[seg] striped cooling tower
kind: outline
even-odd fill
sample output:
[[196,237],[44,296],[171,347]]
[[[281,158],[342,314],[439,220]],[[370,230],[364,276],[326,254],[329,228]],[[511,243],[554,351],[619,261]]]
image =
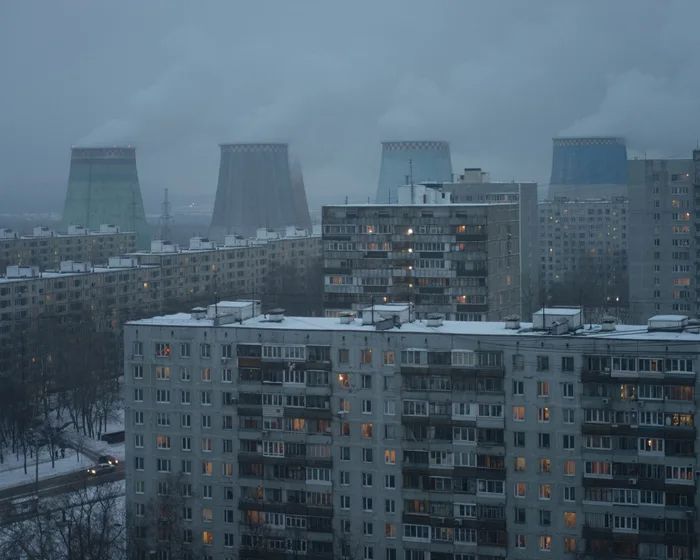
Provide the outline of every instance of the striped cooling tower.
[[119,226],[122,231],[132,231],[137,233],[137,243],[141,248],[149,244],[149,229],[146,222],[136,163],[134,147],[115,147],[109,148],[75,147],[72,151],[68,184],[63,216],[63,225],[82,225],[92,229],[99,229],[100,224],[113,224]]
[[391,141],[382,143],[382,156],[379,180],[376,198],[376,203],[397,203],[397,188],[408,183],[411,173],[415,184],[428,181],[441,182],[447,182],[452,180],[452,168],[449,143],[444,141]]
[[218,239],[227,234],[237,234],[247,236],[255,235],[257,229],[263,227],[277,229],[292,225],[306,228],[309,222],[309,216],[304,193],[302,202],[303,182],[293,181],[289,161],[287,144],[271,143],[259,143],[255,144],[222,144],[218,184],[210,232],[210,237]]
[[553,138],[553,153],[550,185],[627,185],[627,158],[626,147],[624,138],[612,137],[579,137],[575,138]]

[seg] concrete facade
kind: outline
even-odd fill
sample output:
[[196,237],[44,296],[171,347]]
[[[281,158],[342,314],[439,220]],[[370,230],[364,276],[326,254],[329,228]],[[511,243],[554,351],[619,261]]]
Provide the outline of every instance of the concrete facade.
[[[356,319],[264,316],[241,311],[246,302],[222,303],[205,311],[135,321],[125,327],[127,519],[136,537],[129,542],[135,552],[177,550],[181,558],[254,559],[374,559],[445,560],[649,558],[688,559],[696,557],[697,430],[694,423],[699,333],[684,317],[657,317],[644,326],[582,325],[578,309],[546,309],[548,330],[533,330],[531,323],[411,321],[408,306],[379,306]],[[174,503],[171,521],[157,536],[149,511],[162,511]]]
[[696,292],[696,265],[697,261],[695,232],[696,200],[693,186],[695,173],[693,159],[645,159],[629,161],[630,177],[629,262],[629,278],[630,310],[633,322],[651,314],[666,313],[698,314]]
[[61,261],[105,263],[112,256],[128,253],[136,250],[136,234],[132,232],[121,232],[117,226],[102,226],[96,231],[71,225],[66,233],[58,233],[44,227],[34,228],[34,234],[30,236],[21,236],[9,229],[0,229],[0,271],[11,265],[36,266],[41,270],[58,269]]
[[332,315],[344,310],[357,309],[374,302],[412,301],[419,318],[432,313],[441,313],[448,319],[471,320],[489,320],[520,312],[520,274],[518,204],[413,204],[324,206],[323,213],[324,305],[327,314]]
[[480,170],[467,170],[479,173],[480,179],[473,181],[468,173],[460,176],[459,182],[447,183],[442,184],[442,190],[451,193],[453,203],[518,203],[520,226],[519,234],[520,246],[520,316],[527,317],[533,312],[539,303],[540,281],[540,258],[539,219],[537,201],[537,183],[527,182],[492,182],[484,179],[484,175]]

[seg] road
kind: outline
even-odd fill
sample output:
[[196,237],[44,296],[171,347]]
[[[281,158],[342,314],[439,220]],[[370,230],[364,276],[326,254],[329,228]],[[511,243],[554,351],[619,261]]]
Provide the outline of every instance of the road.
[[[123,480],[125,476],[125,470],[123,462],[119,463],[114,471],[96,476],[89,476],[84,468],[78,471],[60,475],[39,481],[38,490],[38,497],[41,499],[76,491],[84,488]],[[18,520],[16,516],[11,514],[13,509],[12,502],[36,495],[37,486],[34,482],[0,490],[0,520],[4,519],[13,522]]]

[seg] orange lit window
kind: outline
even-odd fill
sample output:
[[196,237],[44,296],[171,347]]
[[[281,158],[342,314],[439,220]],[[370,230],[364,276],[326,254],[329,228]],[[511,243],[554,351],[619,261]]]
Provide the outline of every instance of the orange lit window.
[[202,536],[202,541],[204,545],[213,545],[214,539],[213,532],[211,531],[203,531]]

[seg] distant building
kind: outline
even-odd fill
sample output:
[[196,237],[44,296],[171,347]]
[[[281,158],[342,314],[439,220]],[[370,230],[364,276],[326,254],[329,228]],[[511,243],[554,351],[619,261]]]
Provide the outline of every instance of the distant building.
[[609,199],[571,199],[559,197],[539,203],[539,222],[542,293],[537,295],[544,303],[552,298],[556,301],[572,301],[598,308],[619,308],[627,305],[628,262],[627,247],[630,218],[627,197],[617,197]]
[[292,226],[309,229],[311,225],[301,170],[298,166],[290,167],[287,144],[273,143],[258,143],[254,144],[222,144],[217,191],[209,235],[218,241],[222,241],[225,235],[241,235],[247,237],[254,235],[258,228],[277,229]]
[[381,167],[376,197],[376,202],[380,204],[397,203],[397,190],[400,186],[412,183],[416,184],[424,182],[446,182],[452,180],[452,168],[449,143],[444,141],[391,141],[382,143]]
[[135,148],[130,147],[97,148],[91,147],[77,147],[72,149],[69,178],[62,223],[67,227],[72,224],[80,224],[91,230],[98,229],[101,224],[114,224],[124,231],[136,232],[138,246],[147,246],[150,241],[150,231],[146,222],[136,163]]
[[[480,321],[499,319],[520,311],[520,273],[518,205],[498,203],[453,204],[445,202],[423,204],[423,198],[427,193],[421,191],[420,203],[330,206],[323,207],[324,303],[326,314],[333,315],[345,310],[358,309],[372,303],[406,301],[414,303],[417,316],[423,318],[433,313],[441,313],[448,319]],[[418,186],[406,186],[406,190],[417,192]]]
[[600,558],[685,559],[697,558],[697,458],[698,327],[683,316],[652,317],[644,325],[585,324],[580,309],[545,308],[533,314],[533,323],[417,320],[407,303],[363,309],[360,317],[320,318],[286,316],[281,310],[263,316],[256,301],[238,301],[127,323],[124,340],[126,508],[130,556],[166,558],[173,548],[184,558],[251,559],[482,560],[538,558],[595,560]]
[[629,161],[630,178],[629,261],[629,288],[630,310],[633,322],[652,314],[667,313],[697,314],[696,274],[698,257],[696,253],[695,222],[700,203],[696,201],[694,186],[697,163],[690,159],[641,159]]
[[451,193],[453,203],[518,203],[520,227],[519,235],[520,245],[519,251],[520,261],[520,296],[521,302],[520,317],[528,317],[540,303],[540,251],[538,227],[539,222],[538,215],[537,198],[538,184],[533,182],[491,182],[487,173],[478,168],[466,169],[456,182],[442,183],[442,190]]
[[68,226],[66,233],[59,233],[42,226],[33,228],[32,235],[21,236],[15,232],[6,228],[0,228],[0,271],[11,265],[35,266],[42,270],[57,269],[62,261],[105,263],[110,256],[119,255],[134,251],[136,247],[136,232],[122,232],[118,226],[101,224],[97,230],[93,231],[81,226]]

